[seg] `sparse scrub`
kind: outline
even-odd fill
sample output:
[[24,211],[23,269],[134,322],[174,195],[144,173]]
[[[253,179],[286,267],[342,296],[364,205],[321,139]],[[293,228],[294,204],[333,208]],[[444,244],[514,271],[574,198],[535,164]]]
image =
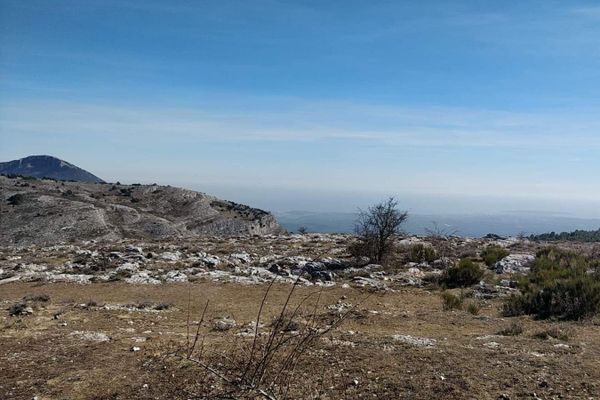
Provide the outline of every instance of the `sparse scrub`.
[[456,294],[451,291],[447,290],[441,294],[443,304],[443,308],[445,311],[456,310],[462,310],[464,301],[462,294]]
[[489,245],[482,251],[481,256],[488,267],[492,267],[499,261],[509,255],[508,251],[502,247],[497,245]]
[[467,287],[475,284],[479,282],[483,276],[484,272],[478,265],[468,258],[464,258],[459,261],[457,265],[452,266],[445,270],[441,280],[443,285],[449,288]]
[[478,315],[481,309],[481,305],[478,303],[473,301],[468,303],[466,310],[468,312],[473,315]]
[[[272,400],[288,397],[287,393],[291,386],[300,384],[302,377],[295,373],[295,369],[305,354],[315,346],[317,340],[338,326],[353,308],[350,309],[334,320],[323,324],[317,313],[321,291],[310,294],[300,301],[294,308],[291,304],[291,299],[299,280],[292,287],[278,316],[274,317],[265,333],[261,334],[263,316],[263,308],[275,280],[273,280],[267,289],[259,308],[256,320],[253,324],[252,340],[247,343],[240,338],[230,353],[211,358],[204,347],[204,338],[201,332],[209,304],[209,301],[205,305],[194,336],[188,335],[186,355],[180,359],[194,364],[207,373],[211,380],[215,380],[219,383],[206,390],[211,393],[194,393],[200,398],[262,398]],[[303,306],[311,310],[311,314],[306,324],[299,324],[297,320]],[[309,303],[314,297],[314,304]]]
[[568,341],[572,335],[569,329],[562,327],[557,326],[553,326],[553,327],[537,332],[533,336],[536,338],[544,340],[555,339],[564,341]]
[[410,262],[422,263],[423,262],[432,262],[437,259],[437,254],[433,247],[422,244],[415,244],[410,247],[408,254],[408,258]]
[[522,334],[524,330],[522,325],[521,323],[517,321],[513,321],[510,325],[504,328],[498,332],[499,335],[506,336],[517,336]]
[[543,319],[553,317],[572,320],[577,320],[593,316],[600,313],[600,275],[598,271],[598,262],[589,260],[581,255],[557,249],[551,248],[539,252],[530,273],[519,280],[518,286],[522,293],[509,297],[504,304],[504,314],[508,316],[531,314]]
[[50,301],[50,296],[46,294],[38,294],[34,295],[28,295],[23,298],[24,301],[29,302],[38,302],[45,303]]

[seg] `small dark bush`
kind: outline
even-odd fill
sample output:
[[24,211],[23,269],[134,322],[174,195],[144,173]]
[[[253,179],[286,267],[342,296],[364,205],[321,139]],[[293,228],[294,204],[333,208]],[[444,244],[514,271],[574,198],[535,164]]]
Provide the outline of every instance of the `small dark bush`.
[[351,256],[356,258],[367,257],[370,259],[374,258],[376,242],[365,239],[363,240],[357,240],[350,243],[347,250]]
[[600,313],[600,277],[597,260],[590,260],[578,254],[550,248],[539,252],[530,272],[527,276],[521,278],[518,283],[521,293],[510,297],[504,303],[504,314],[508,316],[527,314],[534,315],[542,319],[554,317],[571,320],[577,320],[593,316]]
[[438,258],[435,251],[431,246],[427,246],[422,244],[416,244],[411,246],[408,255],[409,261],[418,263],[425,262],[432,262]]
[[98,306],[98,304],[95,300],[91,300],[91,299],[86,303],[85,308],[93,308]]
[[155,304],[153,308],[155,310],[160,310],[158,311],[165,310],[166,310],[170,308],[171,306],[171,304],[167,303],[157,303],[159,304]]
[[500,246],[496,245],[489,245],[482,251],[481,255],[485,263],[488,267],[492,267],[499,261],[510,254],[508,251]]
[[11,196],[7,199],[9,205],[16,206],[20,205],[20,204],[24,203],[25,199],[25,197],[23,194],[19,193],[18,193]]
[[17,303],[10,306],[8,310],[9,311],[9,315],[12,316],[26,315],[28,306],[25,302],[20,302],[22,303]]
[[449,288],[466,287],[473,285],[479,282],[483,276],[484,271],[475,263],[471,260],[466,258],[465,259],[461,259],[457,265],[449,267],[444,273],[441,280],[443,285]]

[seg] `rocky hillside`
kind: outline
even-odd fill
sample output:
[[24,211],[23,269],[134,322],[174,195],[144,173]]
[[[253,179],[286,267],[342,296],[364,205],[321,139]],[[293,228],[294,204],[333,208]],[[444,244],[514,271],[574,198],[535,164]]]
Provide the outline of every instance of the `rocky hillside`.
[[261,235],[279,233],[282,229],[272,215],[268,212],[216,198],[202,193],[168,186],[148,185],[123,185],[65,182],[17,177],[0,176],[0,245],[52,244],[72,241],[131,238],[168,239],[206,234],[211,235],[237,235],[254,234]]
[[96,176],[82,169],[63,160],[51,156],[43,155],[34,155],[17,160],[0,163],[0,174],[10,175],[11,174],[30,177],[43,178],[50,178],[60,180],[97,183],[103,183],[104,181]]

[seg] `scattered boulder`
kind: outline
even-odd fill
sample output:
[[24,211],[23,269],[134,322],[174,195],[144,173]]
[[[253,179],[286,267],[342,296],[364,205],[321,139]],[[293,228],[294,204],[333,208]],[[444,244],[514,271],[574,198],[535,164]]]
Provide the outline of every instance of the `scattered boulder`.
[[178,252],[165,252],[159,255],[162,260],[173,262],[179,261],[181,258],[181,254]]
[[506,274],[521,273],[528,273],[532,264],[535,260],[535,256],[531,254],[511,254],[496,263],[495,266],[496,273],[501,274],[508,273]]
[[161,281],[150,276],[148,272],[142,271],[136,274],[135,274],[130,277],[125,279],[125,282],[132,284],[159,284],[162,282]]
[[227,331],[236,327],[237,325],[236,321],[233,319],[224,317],[213,322],[213,329],[217,331]]
[[164,276],[165,281],[170,283],[179,282],[187,282],[188,278],[186,274],[180,271],[173,270],[166,273]]
[[409,335],[395,335],[391,337],[397,341],[417,347],[431,348],[436,346],[438,340],[434,339],[421,337],[417,337]]
[[235,253],[230,255],[230,258],[234,260],[235,261],[241,262],[243,264],[248,264],[251,262],[251,258],[249,254],[244,252],[242,253]]
[[109,336],[105,334],[100,332],[82,331],[75,331],[70,334],[70,335],[78,338],[84,340],[98,342],[106,342],[110,341],[110,337]]

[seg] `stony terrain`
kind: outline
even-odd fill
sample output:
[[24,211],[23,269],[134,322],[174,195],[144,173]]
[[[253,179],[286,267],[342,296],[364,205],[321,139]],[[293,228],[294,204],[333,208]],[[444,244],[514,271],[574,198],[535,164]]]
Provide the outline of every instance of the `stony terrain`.
[[[291,301],[299,307],[307,296],[318,295],[318,301],[308,304],[306,318],[327,321],[348,311],[346,321],[313,344],[297,367],[288,398],[354,399],[358,398],[409,399],[592,399],[600,397],[600,321],[566,322],[536,320],[529,317],[503,318],[500,311],[503,297],[513,292],[515,274],[526,273],[537,250],[545,245],[517,239],[405,238],[398,241],[396,258],[384,267],[348,257],[346,250],[353,236],[309,234],[301,235],[217,237],[203,236],[175,241],[131,240],[87,241],[55,246],[4,246],[0,251],[0,301],[4,310],[0,322],[0,393],[10,399],[90,399],[176,399],[201,398],[220,385],[212,375],[178,358],[190,340],[190,330],[199,329],[207,357],[215,358],[214,365],[226,364],[240,346],[252,344],[259,305],[270,283],[276,280],[264,308],[261,326],[267,329],[271,320],[279,313],[294,282],[300,283]],[[439,288],[429,282],[461,256],[477,260],[483,248],[491,243],[507,248],[510,255],[488,268],[481,283],[462,291],[468,303],[476,305],[476,311],[444,310]],[[411,262],[411,249],[419,244],[435,249],[435,260]],[[581,252],[598,251],[591,245],[568,244]],[[205,318],[200,318],[205,301],[210,301]]]
[[89,239],[117,239],[126,238],[171,239],[206,234],[230,235],[235,234],[255,234],[259,235],[277,233],[282,231],[273,216],[268,212],[216,198],[202,193],[168,186],[148,185],[130,185],[70,182],[0,176],[0,243],[21,245],[34,244],[51,244]]
[[398,241],[397,247],[407,250],[415,245],[436,246],[438,258],[430,262],[411,262],[400,256],[391,266],[369,264],[367,259],[354,259],[347,254],[347,246],[353,239],[352,235],[308,234],[304,235],[268,236],[258,238],[249,236],[227,237],[204,236],[176,242],[168,241],[142,241],[130,240],[69,244],[49,246],[5,247],[0,272],[0,284],[15,281],[94,283],[121,281],[132,284],[154,284],[191,282],[203,280],[249,284],[267,283],[277,277],[280,282],[294,283],[297,279],[303,285],[333,286],[337,284],[392,290],[407,286],[423,286],[428,277],[439,275],[460,256],[477,256],[479,250],[488,244],[499,244],[512,249],[513,253],[497,264],[477,289],[479,296],[485,297],[487,293],[511,293],[510,277],[514,272],[525,272],[534,257],[536,246],[532,243],[515,239],[474,239],[452,238],[446,240],[411,237]]

